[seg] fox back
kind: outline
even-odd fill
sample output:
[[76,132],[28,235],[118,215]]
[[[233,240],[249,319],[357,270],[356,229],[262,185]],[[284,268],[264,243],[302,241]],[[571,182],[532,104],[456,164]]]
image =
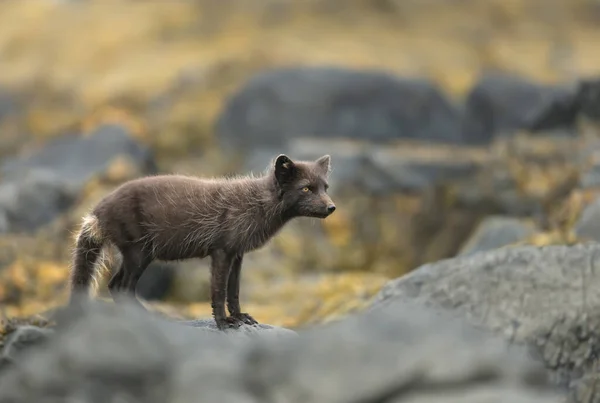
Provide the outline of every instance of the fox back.
[[125,243],[143,243],[145,249],[150,250],[153,258],[165,260],[176,260],[197,257],[204,257],[219,249],[244,253],[261,247],[291,219],[300,216],[326,218],[336,208],[327,193],[327,180],[330,170],[330,157],[325,156],[316,161],[294,161],[281,154],[274,162],[264,175],[231,178],[203,179],[178,175],[162,175],[137,179],[123,185],[97,205],[92,214],[97,217],[101,231],[109,241],[119,246]]

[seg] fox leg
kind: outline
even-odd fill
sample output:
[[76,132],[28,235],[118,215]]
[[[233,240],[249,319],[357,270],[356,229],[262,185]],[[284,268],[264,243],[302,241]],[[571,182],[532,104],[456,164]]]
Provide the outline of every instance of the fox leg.
[[233,255],[229,254],[222,250],[217,250],[211,254],[211,304],[213,316],[219,330],[224,330],[228,328],[236,328],[240,326],[240,322],[232,317],[227,317],[225,309],[225,305],[227,293],[227,286],[232,259]]
[[241,312],[239,296],[241,273],[241,269],[243,258],[243,254],[237,254],[232,260],[231,269],[230,267],[227,289],[227,301],[228,309],[232,317],[240,322],[250,325],[259,323],[247,313]]

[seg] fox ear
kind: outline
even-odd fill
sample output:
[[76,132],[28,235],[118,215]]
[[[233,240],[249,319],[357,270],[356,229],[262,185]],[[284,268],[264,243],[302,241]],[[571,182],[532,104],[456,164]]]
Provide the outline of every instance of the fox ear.
[[331,169],[331,159],[330,155],[324,155],[315,161],[317,165],[321,168],[326,176],[330,175]]
[[296,172],[296,167],[292,160],[288,156],[284,154],[280,154],[275,160],[275,177],[278,183],[281,185],[288,183],[292,180]]

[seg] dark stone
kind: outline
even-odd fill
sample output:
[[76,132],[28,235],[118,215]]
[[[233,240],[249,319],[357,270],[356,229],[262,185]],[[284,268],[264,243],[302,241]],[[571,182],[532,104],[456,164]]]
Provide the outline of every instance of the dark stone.
[[486,73],[475,85],[467,96],[464,127],[465,142],[472,144],[488,144],[498,135],[509,135],[518,130],[531,128],[533,118],[552,101],[563,99],[569,99],[572,90],[567,87],[545,85],[529,81],[524,78],[512,75],[499,73]]
[[456,402],[557,403],[563,401],[564,394],[549,384],[546,371],[529,357],[522,347],[513,346],[444,312],[411,305],[395,304],[334,323],[301,332],[295,337],[269,337],[270,332],[259,332],[252,337],[239,337],[240,332],[218,332],[164,321],[129,306],[96,303],[79,310],[71,309],[64,311],[55,335],[45,348],[19,360],[0,376],[0,400],[15,403],[70,401],[89,402],[127,401],[148,403],[170,401],[182,403],[203,402],[364,402]]
[[531,115],[527,128],[532,131],[539,131],[566,128],[573,129],[577,124],[577,119],[581,116],[594,121],[600,121],[600,79],[585,79],[579,81],[573,90],[557,93],[554,97],[550,97],[536,112]]
[[153,173],[157,171],[150,149],[141,145],[122,127],[117,125],[103,125],[87,136],[65,135],[53,140],[34,151],[3,162],[0,168],[0,173],[3,182],[0,186],[0,232],[31,232],[50,221],[70,207],[86,183],[92,178],[105,172],[115,157],[124,155],[129,157],[141,173]]
[[461,250],[459,255],[470,255],[479,252],[491,250],[510,245],[522,241],[535,233],[535,226],[518,218],[501,216],[490,216],[483,220]]
[[375,301],[374,306],[382,306],[387,302],[400,303],[419,303],[435,308],[450,309],[461,317],[467,317],[471,323],[489,329],[514,343],[528,345],[531,352],[551,370],[553,382],[569,387],[573,396],[589,395],[591,399],[573,401],[600,402],[600,380],[597,375],[596,365],[600,351],[600,294],[594,291],[600,288],[600,244],[580,244],[573,246],[556,246],[538,247],[530,246],[510,247],[442,261],[421,266],[412,272],[385,285]]
[[161,300],[168,294],[174,282],[176,264],[159,261],[153,261],[143,273],[137,285],[136,290],[137,295],[146,301]]
[[385,143],[398,139],[413,139],[433,142],[462,143],[460,114],[435,85],[425,79],[403,79],[381,71],[363,71],[332,67],[290,67],[269,70],[255,75],[228,100],[216,124],[216,130],[221,145],[226,149],[243,152],[268,147],[277,149],[285,146],[289,140],[306,136],[314,137],[359,139]]

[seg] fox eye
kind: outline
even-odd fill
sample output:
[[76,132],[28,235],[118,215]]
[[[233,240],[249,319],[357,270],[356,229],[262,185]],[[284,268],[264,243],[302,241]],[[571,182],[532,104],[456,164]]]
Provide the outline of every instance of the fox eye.
[[309,188],[305,186],[305,187],[302,188],[302,192],[305,193],[309,192],[310,190]]

